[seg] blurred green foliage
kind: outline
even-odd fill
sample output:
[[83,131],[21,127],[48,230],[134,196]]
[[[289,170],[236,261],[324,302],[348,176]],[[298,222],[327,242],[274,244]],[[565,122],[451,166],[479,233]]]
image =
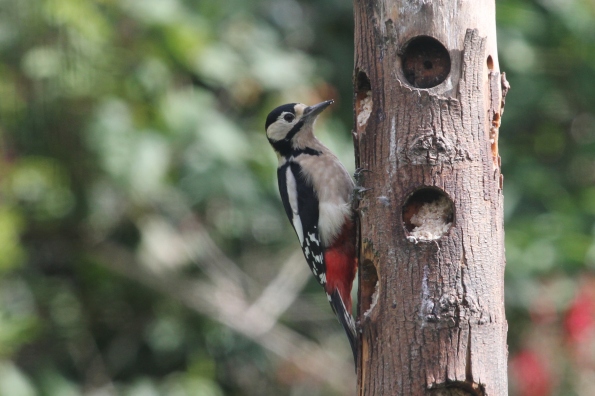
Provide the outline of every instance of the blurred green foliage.
[[[220,323],[216,316],[198,312],[152,284],[112,270],[100,246],[115,245],[135,261],[158,255],[162,260],[151,268],[154,279],[161,279],[164,264],[187,277],[208,280],[205,270],[179,252],[163,224],[182,230],[191,218],[202,226],[213,240],[256,284],[248,295],[256,299],[296,244],[279,202],[275,177],[276,160],[264,137],[263,120],[269,110],[281,103],[338,100],[329,117],[319,124],[319,135],[352,170],[353,158],[350,139],[353,54],[352,4],[336,0],[193,1],[189,0],[0,0],[0,396],[106,394],[139,395],[309,395],[338,394],[326,384],[313,382],[246,337]],[[595,267],[595,4],[588,0],[502,0],[497,2],[500,64],[512,86],[507,99],[500,140],[505,185],[507,269],[506,288],[511,363],[517,374],[510,373],[513,395],[582,395],[595,385],[587,370],[595,364],[594,352],[578,358],[575,350],[595,346],[595,298],[589,292]],[[316,285],[310,284],[281,322],[316,342],[343,338]],[[573,337],[577,328],[586,328],[591,337]],[[349,358],[348,344],[332,344]],[[539,383],[527,387],[526,378],[533,374]],[[197,246],[199,260],[208,248]]]

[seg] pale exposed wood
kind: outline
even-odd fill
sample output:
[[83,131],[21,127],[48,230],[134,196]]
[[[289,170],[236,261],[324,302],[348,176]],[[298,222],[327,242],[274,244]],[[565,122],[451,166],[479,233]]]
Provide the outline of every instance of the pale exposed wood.
[[[502,182],[497,147],[498,131],[507,84],[498,67],[494,0],[355,0],[355,91],[356,125],[354,135],[357,165],[372,172],[364,173],[363,187],[371,188],[360,202],[361,231],[359,320],[361,329],[360,360],[358,367],[359,395],[507,395],[507,324],[504,311],[504,246]],[[403,222],[403,205],[409,195],[423,186],[441,189],[454,203],[454,222],[447,235],[435,241],[419,242],[408,238]],[[401,65],[405,45],[416,36],[433,36],[446,47],[450,56],[450,73],[443,83],[428,89],[415,88],[406,78]]]

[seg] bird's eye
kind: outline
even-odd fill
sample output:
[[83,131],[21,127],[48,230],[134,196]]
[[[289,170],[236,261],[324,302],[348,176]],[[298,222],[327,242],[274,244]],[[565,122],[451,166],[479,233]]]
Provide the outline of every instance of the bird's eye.
[[284,120],[288,122],[292,122],[295,118],[295,116],[293,114],[289,113],[284,116]]

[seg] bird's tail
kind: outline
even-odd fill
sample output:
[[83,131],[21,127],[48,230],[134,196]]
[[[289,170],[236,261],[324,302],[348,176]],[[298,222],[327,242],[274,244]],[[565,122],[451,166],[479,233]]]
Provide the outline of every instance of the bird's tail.
[[343,300],[338,290],[336,288],[330,295],[330,304],[338,319],[345,331],[350,343],[355,364],[357,368],[357,355],[358,351],[357,346],[357,337],[355,323],[353,316],[347,309]]

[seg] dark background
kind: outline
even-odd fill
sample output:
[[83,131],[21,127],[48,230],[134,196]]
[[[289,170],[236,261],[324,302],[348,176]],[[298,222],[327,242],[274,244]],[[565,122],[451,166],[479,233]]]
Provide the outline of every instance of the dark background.
[[[313,104],[333,97],[337,102],[318,123],[317,133],[353,171],[353,155],[350,134],[352,119],[353,22],[351,2],[335,0],[281,1],[101,0],[0,0],[0,396],[59,395],[324,395],[353,394],[354,383],[349,346],[319,287],[312,281],[278,197],[275,169],[277,161],[264,136],[265,114],[279,104],[296,101]],[[595,33],[595,3],[590,0],[501,0],[496,3],[501,68],[512,85],[499,135],[504,179],[507,266],[506,287],[511,395],[588,395],[595,386]]]

